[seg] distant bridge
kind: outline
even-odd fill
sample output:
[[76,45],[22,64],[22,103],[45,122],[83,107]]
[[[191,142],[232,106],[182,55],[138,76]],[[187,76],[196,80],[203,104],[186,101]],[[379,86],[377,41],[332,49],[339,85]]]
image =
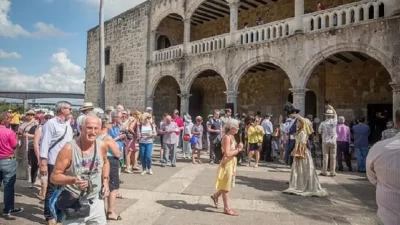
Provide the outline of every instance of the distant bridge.
[[25,100],[32,99],[56,98],[67,99],[84,99],[84,94],[82,93],[76,93],[50,92],[30,91],[0,91],[0,97],[4,98],[17,99]]

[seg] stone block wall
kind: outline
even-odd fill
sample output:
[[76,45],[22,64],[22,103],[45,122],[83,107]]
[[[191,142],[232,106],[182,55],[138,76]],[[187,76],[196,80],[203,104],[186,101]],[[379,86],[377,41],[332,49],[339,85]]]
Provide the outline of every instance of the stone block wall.
[[[105,23],[105,47],[110,49],[110,64],[106,66],[105,74],[106,92],[106,105],[115,105],[118,103],[122,104],[129,109],[136,109],[143,110],[145,103],[145,95],[144,97],[146,82],[146,68],[148,35],[148,27],[149,23],[147,14],[149,6],[149,2],[145,2],[121,14]],[[90,101],[99,106],[99,28],[96,27],[88,31],[87,63],[86,68],[86,80],[85,101]],[[122,83],[117,83],[117,66],[123,63],[124,74]]]
[[160,121],[162,117],[163,114],[166,113],[172,114],[174,109],[180,109],[180,103],[179,99],[180,97],[176,94],[180,93],[180,89],[178,84],[174,78],[170,76],[165,76],[167,77],[162,78],[158,84],[155,91],[154,96],[154,109],[153,107],[154,116],[156,117],[156,121]]
[[183,44],[184,30],[184,25],[183,21],[179,21],[169,18],[164,18],[161,22],[157,30],[157,34],[156,41],[157,42],[159,36],[164,35],[168,37],[171,43],[171,46],[182,44]]

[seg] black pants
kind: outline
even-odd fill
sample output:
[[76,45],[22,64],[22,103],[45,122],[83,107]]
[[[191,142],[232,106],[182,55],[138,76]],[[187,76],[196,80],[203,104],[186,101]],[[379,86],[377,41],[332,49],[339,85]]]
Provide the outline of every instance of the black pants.
[[268,134],[265,134],[263,140],[262,147],[263,159],[266,161],[273,161],[272,158],[272,151],[271,147],[272,139],[272,135]]
[[[57,187],[57,186],[50,182],[50,177],[53,171],[54,167],[54,165],[52,165],[48,164],[48,185],[45,197],[44,210],[44,216],[46,220],[47,221],[53,219],[54,219],[54,217],[51,212],[50,209],[50,200],[53,194]],[[59,217],[60,221],[56,221],[61,223],[61,217],[60,219]]]
[[11,129],[15,132],[17,132],[19,127],[19,125],[17,124],[11,124]]
[[343,154],[345,159],[346,165],[350,170],[352,168],[351,161],[351,156],[350,152],[349,143],[347,142],[339,142],[338,140],[337,145],[337,154],[338,166],[339,168],[343,168],[342,159],[342,152]]
[[36,181],[38,170],[39,169],[38,160],[36,155],[34,151],[34,149],[29,149],[28,152],[28,158],[29,164],[31,168],[31,173],[30,171],[31,178],[31,182],[33,185]]

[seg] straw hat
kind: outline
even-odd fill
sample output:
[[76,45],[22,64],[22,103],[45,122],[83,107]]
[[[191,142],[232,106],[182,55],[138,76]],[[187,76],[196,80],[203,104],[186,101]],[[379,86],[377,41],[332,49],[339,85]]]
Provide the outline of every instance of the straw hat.
[[83,111],[89,109],[93,109],[94,108],[93,103],[89,102],[85,102],[84,104],[83,102],[82,108],[81,106],[80,111]]
[[334,116],[335,115],[333,110],[331,109],[327,109],[326,113],[324,114],[330,116]]
[[29,110],[24,114],[26,115],[31,114],[36,115],[36,112],[33,110]]

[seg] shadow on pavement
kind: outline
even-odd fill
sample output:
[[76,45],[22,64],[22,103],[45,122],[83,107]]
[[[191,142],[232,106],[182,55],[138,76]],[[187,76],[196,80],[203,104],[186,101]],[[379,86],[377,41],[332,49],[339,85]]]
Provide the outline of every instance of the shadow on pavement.
[[220,213],[209,209],[214,207],[208,204],[189,204],[185,201],[181,200],[160,200],[155,202],[162,205],[165,207],[176,209],[180,209],[192,211],[198,211],[214,213]]
[[236,184],[241,185],[245,185],[252,188],[263,191],[281,191],[287,188],[287,186],[286,181],[275,180],[271,180],[245,176],[237,175],[236,178]]
[[[1,220],[15,220],[18,218],[23,218],[30,222],[42,224],[45,222],[43,215],[43,207],[40,207],[36,205],[30,204],[19,203],[15,203],[16,207],[23,208],[24,208],[24,211],[18,214],[13,215],[9,217],[0,216],[0,224],[2,224]],[[0,206],[2,209],[3,207],[3,202]]]

